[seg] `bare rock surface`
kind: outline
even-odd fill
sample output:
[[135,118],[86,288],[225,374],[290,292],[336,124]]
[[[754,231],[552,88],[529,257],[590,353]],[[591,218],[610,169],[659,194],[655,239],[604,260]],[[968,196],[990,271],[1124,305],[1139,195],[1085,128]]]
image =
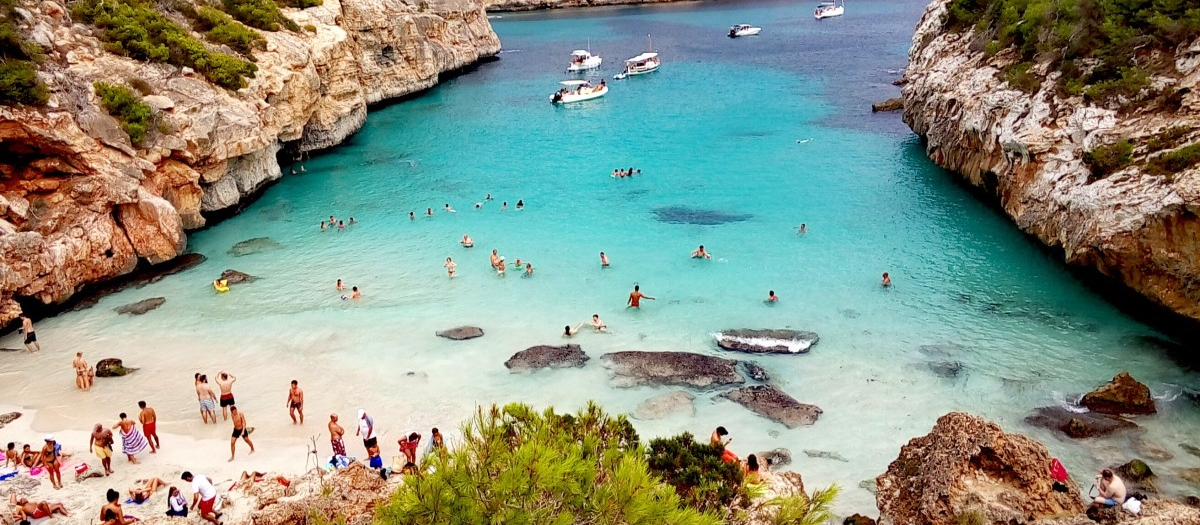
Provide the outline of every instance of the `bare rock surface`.
[[1156,414],[1155,404],[1148,387],[1132,378],[1128,372],[1121,372],[1108,383],[1085,395],[1080,403],[1091,411],[1109,414]]
[[614,384],[621,387],[627,387],[647,385],[658,386],[685,386],[703,389],[744,383],[745,379],[738,371],[738,361],[700,354],[685,352],[668,352],[622,351],[602,355],[602,361],[612,374]]
[[534,370],[544,368],[555,368],[582,367],[591,358],[584,353],[579,345],[569,344],[561,346],[538,345],[518,352],[505,362],[505,366],[512,370]]
[[453,340],[466,340],[484,336],[484,332],[481,328],[472,326],[462,326],[436,332],[437,336]]
[[814,424],[822,412],[818,406],[801,403],[782,391],[774,387],[766,385],[753,385],[722,393],[721,397],[729,399],[742,405],[751,411],[792,428]]

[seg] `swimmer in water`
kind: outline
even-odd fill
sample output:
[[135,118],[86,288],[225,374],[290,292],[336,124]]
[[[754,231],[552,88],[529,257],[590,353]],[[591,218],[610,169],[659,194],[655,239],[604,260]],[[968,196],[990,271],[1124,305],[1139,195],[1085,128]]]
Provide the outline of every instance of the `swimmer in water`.
[[641,170],[640,168],[636,170],[636,174],[639,175],[641,174]]
[[476,210],[477,209],[481,209],[482,207],[482,203],[477,202],[474,206]]
[[799,234],[803,234],[807,233],[807,228],[805,223],[802,223],[798,228],[798,232]]
[[502,207],[501,210],[503,211],[508,209],[508,205],[506,200],[502,203]]
[[497,261],[496,268],[498,275],[503,276],[505,273],[506,266],[505,262],[505,257],[501,256]]
[[602,268],[607,268],[611,265],[608,258],[604,252],[600,252],[600,259]]
[[337,279],[335,286],[335,288],[339,291],[344,291],[345,287],[342,279]]
[[618,177],[618,169],[614,169],[611,175],[611,177],[616,178]]
[[444,210],[447,211],[445,212],[456,213],[456,209],[455,211],[448,203],[444,205]]
[[353,217],[349,217],[348,222],[352,225],[357,223],[357,222]]
[[597,313],[592,316],[591,326],[598,332],[602,332],[606,331],[607,327]]
[[493,200],[493,198],[490,193],[487,193],[485,197],[485,201],[489,201]]
[[326,221],[322,221],[320,225],[321,232],[322,231],[327,231]]
[[411,210],[409,216],[410,220],[415,220],[415,212]]
[[498,263],[501,259],[498,255],[497,250],[493,248],[490,258],[490,263],[492,267],[496,267]]
[[771,290],[766,301],[769,303],[775,303],[778,301],[778,297],[773,290]]
[[464,248],[471,248],[474,244],[472,239],[465,233],[460,243]]
[[883,272],[882,277],[882,287],[888,288],[892,286],[892,282],[888,272]]
[[711,254],[708,253],[703,245],[700,245],[697,250],[694,250],[691,254],[691,258],[698,258],[711,259]]
[[520,269],[523,265],[520,258],[518,257],[514,263],[514,267]]
[[331,214],[328,221],[330,225],[331,226],[332,226],[337,223],[336,222],[335,216]]
[[573,328],[569,325],[565,325],[563,336],[566,337],[572,337],[577,334],[583,323],[581,323]]
[[456,269],[457,264],[453,262],[451,257],[447,257],[446,261],[444,265],[448,273],[451,278],[455,277]]
[[634,291],[630,295],[627,302],[627,307],[640,308],[640,300],[643,299],[654,300],[657,298],[640,293],[640,285],[635,285]]
[[523,200],[518,200],[518,202],[516,204],[516,208],[517,210],[521,210],[525,207],[524,206]]
[[358,288],[359,287],[356,286],[352,287],[352,294],[350,295],[350,299],[360,299],[361,297],[361,293]]
[[344,222],[340,220],[339,219],[337,226],[339,230],[344,230],[345,228],[346,227]]
[[533,268],[531,263],[526,263],[525,268],[524,276],[527,277],[531,277],[533,274]]
[[427,208],[426,216],[428,217],[432,217],[433,215],[432,208]]

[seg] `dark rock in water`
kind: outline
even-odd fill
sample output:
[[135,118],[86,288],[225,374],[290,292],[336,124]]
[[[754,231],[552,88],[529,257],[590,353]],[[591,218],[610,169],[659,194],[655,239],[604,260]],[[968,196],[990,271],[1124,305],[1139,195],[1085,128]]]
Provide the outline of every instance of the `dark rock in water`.
[[744,370],[748,377],[756,381],[763,382],[770,381],[770,376],[768,372],[760,366],[752,362],[744,361],[742,364]]
[[220,275],[218,279],[226,280],[229,285],[245,283],[250,283],[255,281],[259,278],[242,272],[230,269],[227,269]]
[[650,385],[688,386],[698,388],[709,388],[727,385],[743,384],[746,380],[737,370],[738,361],[705,355],[685,352],[662,352],[622,351],[603,355],[601,359],[613,374],[615,385],[622,387]]
[[1155,482],[1155,474],[1145,462],[1139,459],[1134,459],[1113,469],[1126,481],[1128,492],[1158,492]]
[[582,351],[580,346],[575,344],[569,344],[564,346],[554,346],[542,345],[531,347],[525,350],[518,352],[505,362],[505,366],[512,370],[532,370],[544,368],[557,368],[582,367],[590,358]]
[[269,237],[257,237],[236,243],[228,252],[231,256],[238,257],[279,249],[283,246]]
[[1156,461],[1167,461],[1174,458],[1174,454],[1165,447],[1151,439],[1143,435],[1131,437],[1131,443],[1138,452],[1138,454]]
[[694,395],[685,391],[674,391],[647,399],[638,405],[633,414],[636,419],[643,420],[649,420],[662,419],[678,413],[695,416]]
[[1086,438],[1107,435],[1120,430],[1136,428],[1136,424],[1126,419],[1116,416],[1091,412],[1083,413],[1076,413],[1061,407],[1054,406],[1036,408],[1034,413],[1024,419],[1027,424],[1059,431],[1073,438]]
[[903,99],[898,97],[872,104],[871,108],[873,112],[891,112],[903,109]]
[[1085,395],[1079,403],[1092,411],[1110,414],[1156,414],[1155,404],[1148,387],[1132,378],[1127,372],[1121,372],[1108,383]]
[[675,224],[710,225],[717,225],[748,220],[753,215],[728,213],[714,210],[708,210],[679,206],[673,206],[653,209],[657,221],[661,222]]
[[932,362],[928,363],[928,367],[934,374],[944,378],[951,379],[958,377],[964,367],[963,363],[956,361],[941,361],[939,362]]
[[860,312],[854,309],[850,308],[843,309],[838,310],[844,317],[852,319],[857,318],[861,316]]
[[119,377],[127,375],[138,369],[124,367],[121,359],[115,358],[106,358],[98,362],[95,367],[95,373],[96,377]]
[[804,425],[811,425],[815,423],[822,412],[820,408],[814,405],[803,404],[775,387],[764,385],[755,385],[732,390],[719,395],[740,404],[754,412],[792,428]]
[[864,489],[873,494],[876,494],[878,490],[877,483],[875,479],[868,479],[860,482],[859,487]]
[[792,456],[789,450],[783,447],[756,453],[760,463],[764,463],[773,469],[782,466],[792,463]]
[[141,315],[157,308],[166,302],[165,298],[161,297],[156,297],[140,301],[115,308],[114,311],[119,314]]
[[813,345],[817,343],[819,339],[818,335],[812,332],[782,329],[734,329],[721,331],[715,335],[718,347],[725,350],[759,354],[796,354],[807,353]]
[[101,298],[128,288],[136,289],[155,283],[168,276],[190,269],[202,263],[207,259],[204,255],[196,253],[186,253],[166,262],[146,268],[104,284],[85,292],[73,299],[66,311],[79,311],[96,305]]
[[1200,507],[1200,497],[1194,496],[1186,496],[1183,501],[1186,505],[1194,507]]
[[11,413],[0,414],[0,428],[2,428],[6,425],[14,421],[23,415],[19,412],[9,412]]
[[476,338],[483,336],[484,334],[483,330],[479,327],[467,326],[458,327],[436,332],[436,336],[454,340],[464,340]]
[[812,458],[827,459],[844,462],[850,462],[846,458],[835,452],[830,452],[815,450],[804,450],[805,455]]
[[841,525],[876,525],[876,521],[873,519],[856,513],[844,519]]
[[929,357],[950,360],[954,359],[961,355],[967,347],[953,342],[946,342],[942,343],[922,345],[918,349],[921,353]]
[[0,352],[17,352],[21,351],[21,349],[15,348],[0,348]]
[[1180,478],[1187,482],[1194,488],[1200,488],[1200,468],[1183,468],[1176,470],[1176,475]]
[[1195,446],[1188,443],[1180,443],[1179,446],[1187,453],[1200,458],[1200,447]]

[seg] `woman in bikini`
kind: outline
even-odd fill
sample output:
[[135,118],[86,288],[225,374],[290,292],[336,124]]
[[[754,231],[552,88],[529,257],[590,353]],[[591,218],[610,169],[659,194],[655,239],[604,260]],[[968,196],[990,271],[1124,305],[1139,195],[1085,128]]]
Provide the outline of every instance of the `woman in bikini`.
[[45,444],[42,449],[38,460],[38,464],[42,465],[46,470],[55,489],[62,489],[61,472],[61,466],[54,436],[48,434],[45,439]]
[[125,525],[137,520],[135,519],[127,519],[119,502],[120,493],[113,489],[107,489],[106,498],[108,503],[101,508],[100,513],[100,525]]
[[159,478],[153,478],[145,480],[141,480],[135,481],[138,485],[129,491],[129,497],[139,504],[147,500],[158,490],[168,485],[167,482]]

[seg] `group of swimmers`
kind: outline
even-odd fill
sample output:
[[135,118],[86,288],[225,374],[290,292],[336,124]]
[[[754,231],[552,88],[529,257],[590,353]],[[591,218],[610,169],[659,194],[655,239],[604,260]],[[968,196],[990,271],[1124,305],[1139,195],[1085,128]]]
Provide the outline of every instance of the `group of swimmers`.
[[641,174],[641,169],[635,169],[631,167],[626,170],[622,168],[614,169],[611,176],[614,178],[623,178],[630,177]]
[[330,214],[328,221],[322,221],[320,224],[320,231],[326,231],[331,228],[335,228],[339,230],[344,230],[347,228],[347,224],[352,225],[358,223],[354,217],[350,217],[345,221],[337,219],[334,215]]
[[[494,200],[490,193],[485,196],[484,201],[474,203],[474,208],[478,210],[483,208],[486,202]],[[458,213],[448,202],[443,207],[443,211],[447,213]],[[432,218],[435,214],[431,207],[427,207],[423,215],[427,218]],[[525,206],[523,199],[519,199],[515,205],[515,210],[523,210]],[[503,201],[501,205],[501,211],[507,211],[509,207],[508,201]],[[415,211],[410,211],[408,216],[411,220],[415,220],[416,216]]]
[[[351,286],[351,291],[348,295],[343,293],[340,297],[342,300],[355,299],[360,299],[362,296],[358,286]],[[346,286],[340,278],[335,281],[335,289],[339,292],[343,292],[346,290]]]

